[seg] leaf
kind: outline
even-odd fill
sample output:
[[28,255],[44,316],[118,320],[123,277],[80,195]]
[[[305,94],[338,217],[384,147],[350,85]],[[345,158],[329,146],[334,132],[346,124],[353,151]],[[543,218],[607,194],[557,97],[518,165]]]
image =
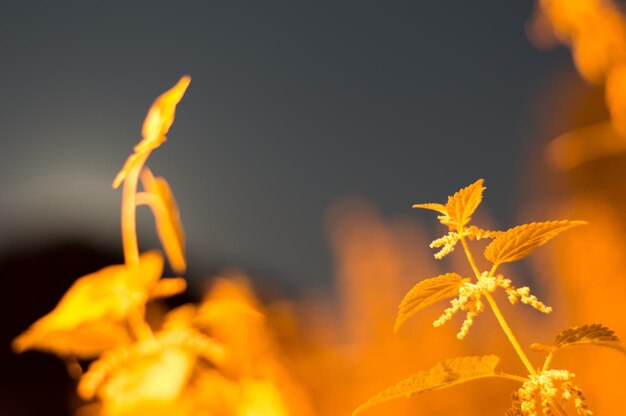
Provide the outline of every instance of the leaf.
[[471,219],[472,215],[482,201],[482,192],[486,189],[483,185],[483,179],[480,179],[472,184],[460,190],[453,195],[449,197],[446,206],[446,210],[451,219],[461,227],[466,225]]
[[428,371],[421,371],[414,375],[379,393],[357,408],[353,413],[353,416],[363,410],[378,404],[402,397],[409,397],[432,390],[448,387],[475,379],[490,377],[495,375],[494,371],[500,359],[497,355],[480,356],[458,357],[440,362]]
[[104,402],[115,402],[118,408],[130,408],[146,401],[154,401],[167,402],[175,400],[179,396],[191,375],[191,371],[195,363],[196,355],[186,348],[165,344],[160,332],[154,339],[143,340],[133,344],[106,351],[99,359],[91,363],[88,370],[81,378],[77,387],[77,391],[80,397],[89,401],[97,395]]
[[148,301],[150,292],[159,280],[163,269],[163,257],[158,251],[149,251],[142,254],[136,267],[125,265],[112,265],[82,277],[75,281],[52,311],[35,322],[22,334],[14,340],[13,347],[18,353],[28,349],[40,349],[62,355],[74,354],[81,358],[95,354],[100,351],[98,344],[111,346],[125,341],[125,337],[119,333],[125,330],[123,322],[133,311]]
[[589,325],[578,326],[567,329],[558,334],[555,339],[553,345],[548,345],[537,343],[531,345],[531,348],[538,350],[551,351],[566,347],[584,345],[592,345],[603,346],[615,349],[626,354],[626,349],[612,330],[599,324],[591,324]]
[[562,232],[575,226],[586,224],[584,221],[576,221],[562,220],[558,221],[540,222],[521,225],[510,229],[504,232],[493,240],[486,248],[484,254],[487,259],[495,264],[500,264],[508,262],[513,262],[524,258]]
[[437,203],[423,203],[421,204],[414,204],[413,203],[412,208],[418,208],[431,210],[436,211],[442,214],[447,216],[448,214],[447,210],[445,205]]
[[143,156],[147,157],[150,152],[167,140],[166,135],[174,121],[176,106],[182,99],[191,81],[190,76],[183,76],[175,85],[156,99],[149,110],[144,122],[142,129],[142,139],[134,148],[134,153],[129,156],[123,167],[118,173],[114,179],[112,187],[116,190],[126,178],[128,174],[139,162]]
[[432,278],[426,279],[418,283],[408,292],[400,303],[396,320],[393,331],[397,331],[405,320],[416,312],[441,300],[456,296],[463,281],[462,277],[455,273],[449,273]]
[[154,177],[149,168],[143,168],[141,175],[141,179],[145,192],[137,194],[136,205],[147,204],[151,209],[156,221],[157,232],[160,240],[172,269],[177,273],[184,273],[186,269],[185,250],[185,233],[180,219],[179,210],[172,192],[166,180],[161,177]]
[[14,351],[19,353],[32,349],[48,352],[61,357],[73,357],[83,360],[94,359],[106,351],[132,342],[125,323],[102,320],[93,322],[87,322],[70,329],[51,329],[44,332],[40,328],[27,330],[14,339],[11,345]]

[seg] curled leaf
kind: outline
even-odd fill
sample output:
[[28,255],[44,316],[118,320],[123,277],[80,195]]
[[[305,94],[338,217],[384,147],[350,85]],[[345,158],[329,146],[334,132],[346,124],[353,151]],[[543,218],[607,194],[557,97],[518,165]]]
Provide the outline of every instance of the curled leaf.
[[148,168],[144,168],[141,175],[141,179],[145,192],[137,194],[137,205],[147,204],[151,209],[155,218],[158,235],[172,269],[177,273],[184,273],[186,269],[184,232],[180,218],[178,207],[167,181],[163,178],[159,177],[154,177]]
[[368,401],[358,407],[352,414],[355,415],[363,410],[378,404],[402,397],[410,397],[431,390],[448,387],[465,382],[477,379],[496,376],[494,371],[500,359],[497,355],[493,355],[480,356],[458,357],[440,362],[428,371],[422,371],[390,387],[369,399]]
[[575,226],[586,224],[584,221],[576,221],[562,220],[558,221],[539,222],[521,225],[510,229],[497,236],[486,248],[484,254],[487,259],[495,264],[500,264],[519,260],[529,255],[537,249],[542,246],[562,232]]
[[180,101],[184,95],[191,81],[190,76],[183,76],[174,86],[157,98],[151,107],[144,121],[142,132],[142,139],[134,148],[134,153],[129,156],[123,167],[116,176],[113,182],[113,188],[116,189],[123,182],[130,171],[154,149],[160,146],[166,139],[166,135],[174,121],[176,106]]
[[448,273],[436,277],[423,280],[414,286],[405,296],[400,304],[394,327],[394,331],[398,330],[405,320],[418,311],[441,300],[456,296],[463,281],[462,277],[455,273]]
[[584,345],[595,345],[607,347],[615,349],[626,354],[626,349],[612,330],[599,324],[591,324],[589,325],[577,326],[565,330],[557,335],[553,344],[549,345],[537,343],[531,344],[532,349],[546,351],[554,351],[566,347]]

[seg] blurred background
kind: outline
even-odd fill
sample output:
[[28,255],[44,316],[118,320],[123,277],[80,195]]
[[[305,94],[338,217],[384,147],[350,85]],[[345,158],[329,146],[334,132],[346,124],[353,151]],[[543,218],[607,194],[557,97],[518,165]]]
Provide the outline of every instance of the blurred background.
[[[579,127],[605,122],[613,115],[606,107],[602,79],[593,86],[568,47],[558,46],[565,36],[550,32],[535,3],[484,0],[476,2],[317,2],[308,5],[285,2],[6,2],[0,5],[0,190],[0,275],[5,295],[2,302],[3,405],[9,415],[41,414],[36,406],[44,404],[48,414],[70,414],[73,388],[61,362],[37,352],[15,357],[9,350],[9,341],[52,307],[75,278],[121,260],[120,192],[111,190],[111,181],[140,137],[141,123],[153,100],[186,73],[193,77],[166,142],[149,158],[152,171],[168,180],[177,199],[186,231],[190,291],[173,304],[200,299],[215,274],[235,268],[246,273],[259,296],[268,304],[281,298],[297,302],[302,331],[341,357],[331,346],[369,346],[350,359],[295,366],[322,414],[345,414],[378,390],[442,358],[414,352],[425,346],[414,340],[415,330],[435,332],[430,323],[436,312],[387,346],[397,303],[412,284],[447,268],[433,261],[427,243],[441,232],[430,215],[411,211],[411,203],[445,201],[446,196],[480,178],[486,178],[486,200],[478,218],[486,226],[503,230],[521,222],[565,218],[590,220],[591,227],[545,251],[539,260],[510,269],[560,311],[550,318],[522,313],[521,320],[541,320],[546,337],[524,341],[547,341],[562,328],[593,319],[626,332],[621,304],[626,298],[622,269],[624,234],[624,164],[620,133],[610,132],[603,148],[589,147],[595,157],[585,160],[585,138],[554,138]],[[455,412],[439,399],[403,404],[412,414],[423,405],[427,414],[479,414],[478,406]],[[486,318],[466,347],[478,354],[508,347],[502,337],[489,341],[477,339],[493,323]],[[139,240],[143,249],[159,246],[150,213],[140,209]],[[341,366],[350,377],[332,382],[310,371]],[[370,381],[345,395],[323,393],[324,382],[339,389],[357,379]],[[580,277],[560,286],[546,274],[566,272]],[[392,351],[408,359],[390,366],[380,356]],[[598,274],[606,277],[591,290],[584,282]],[[455,344],[454,327],[436,336]],[[360,376],[349,365],[372,363]],[[558,159],[574,146],[580,151],[571,159]],[[495,414],[504,413],[509,396],[506,392]],[[591,392],[592,403],[601,408],[602,394]],[[601,307],[607,289],[614,300]]]
[[71,236],[118,247],[120,193],[111,191],[110,182],[139,138],[141,123],[153,99],[187,73],[193,83],[180,106],[168,143],[150,158],[154,173],[168,178],[178,200],[188,237],[189,264],[201,271],[214,264],[237,264],[300,287],[326,285],[331,279],[331,259],[324,231],[324,214],[331,203],[347,195],[363,195],[388,215],[414,215],[409,207],[416,201],[437,199],[481,177],[486,178],[493,214],[504,223],[514,213],[520,170],[542,160],[523,151],[535,137],[536,120],[533,103],[557,70],[573,72],[567,52],[545,54],[529,43],[523,30],[534,6],[530,1],[510,4],[499,1],[441,4],[358,2],[294,5],[286,3],[228,2],[182,3],[158,2],[3,4],[0,16],[1,86],[0,109],[1,161],[0,248]]

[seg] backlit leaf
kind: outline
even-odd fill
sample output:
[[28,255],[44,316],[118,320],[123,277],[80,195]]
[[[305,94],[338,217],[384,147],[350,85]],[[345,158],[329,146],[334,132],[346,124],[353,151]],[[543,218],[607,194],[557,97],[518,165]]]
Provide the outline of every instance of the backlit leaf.
[[418,208],[431,210],[436,211],[444,215],[448,215],[448,213],[445,205],[437,203],[422,203],[420,204],[414,204],[413,203],[412,208]]
[[428,371],[422,371],[406,379],[376,395],[371,398],[365,403],[359,406],[353,413],[353,416],[363,410],[378,404],[402,397],[410,397],[428,391],[452,386],[458,384],[476,379],[495,376],[494,370],[499,361],[499,357],[494,355],[481,356],[459,357],[453,359],[449,359],[439,363]]
[[480,179],[472,184],[460,190],[453,195],[449,197],[446,206],[446,210],[451,219],[460,226],[465,226],[471,219],[472,215],[482,201],[482,194],[485,188],[483,185],[483,179]]
[[151,209],[155,218],[158,235],[172,269],[177,273],[184,273],[186,269],[185,250],[185,235],[180,218],[178,207],[176,201],[166,180],[160,177],[155,178],[148,168],[143,168],[141,175],[141,179],[145,192],[137,195],[137,204],[147,204]]
[[98,354],[102,350],[98,344],[110,347],[128,341],[124,334],[124,321],[131,313],[144,305],[148,301],[151,292],[159,280],[163,269],[163,256],[157,251],[149,251],[142,254],[136,267],[125,265],[112,265],[82,277],[75,281],[52,311],[35,322],[13,342],[13,348],[18,352],[30,349],[39,349],[55,353],[60,356],[73,355],[83,358]]
[[592,324],[588,325],[578,326],[572,328],[566,329],[556,336],[554,343],[551,345],[536,343],[530,347],[537,350],[552,351],[565,347],[583,345],[595,345],[608,347],[626,353],[626,349],[612,330],[599,324]]
[[484,253],[485,257],[494,264],[500,264],[519,260],[527,256],[559,234],[568,229],[578,225],[587,224],[583,221],[576,221],[563,220],[559,221],[554,221],[533,223],[517,226],[502,233],[487,246]]
[[176,107],[184,95],[191,81],[190,76],[183,76],[175,85],[156,99],[149,110],[144,122],[142,129],[142,139],[134,148],[134,153],[129,156],[123,167],[116,176],[113,182],[113,188],[117,189],[125,179],[128,174],[139,162],[143,156],[147,157],[150,152],[166,141],[166,135],[174,120]]
[[462,277],[455,273],[449,273],[435,277],[423,280],[414,286],[405,296],[400,304],[393,331],[397,331],[405,320],[416,312],[441,300],[456,296],[463,281]]
[[19,335],[12,343],[13,350],[19,353],[31,349],[35,349],[55,354],[60,357],[73,357],[86,360],[95,358],[107,350],[123,345],[129,344],[132,340],[124,323],[105,320],[100,320],[93,322],[87,322],[68,329],[30,329]]

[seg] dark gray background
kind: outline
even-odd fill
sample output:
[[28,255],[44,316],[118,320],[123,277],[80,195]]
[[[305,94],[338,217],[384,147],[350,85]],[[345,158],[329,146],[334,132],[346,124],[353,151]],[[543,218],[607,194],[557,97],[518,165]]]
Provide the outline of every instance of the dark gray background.
[[[4,2],[0,8],[0,250],[70,236],[120,248],[119,223],[120,192],[112,191],[109,184],[139,138],[142,121],[153,99],[187,73],[194,79],[179,108],[168,142],[152,154],[149,164],[155,173],[168,179],[178,199],[188,236],[189,263],[199,273],[230,263],[303,288],[326,284],[332,277],[332,261],[324,230],[324,213],[331,203],[347,195],[361,195],[373,201],[386,216],[411,215],[411,203],[438,199],[482,176],[487,180],[489,203],[496,220],[508,226],[520,197],[515,192],[521,171],[542,158],[525,150],[534,136],[535,116],[533,104],[556,66],[573,73],[567,50],[547,53],[534,49],[523,31],[533,7],[532,1],[458,1],[248,2],[231,1],[213,2]],[[142,236],[154,238],[149,215],[144,213]]]

